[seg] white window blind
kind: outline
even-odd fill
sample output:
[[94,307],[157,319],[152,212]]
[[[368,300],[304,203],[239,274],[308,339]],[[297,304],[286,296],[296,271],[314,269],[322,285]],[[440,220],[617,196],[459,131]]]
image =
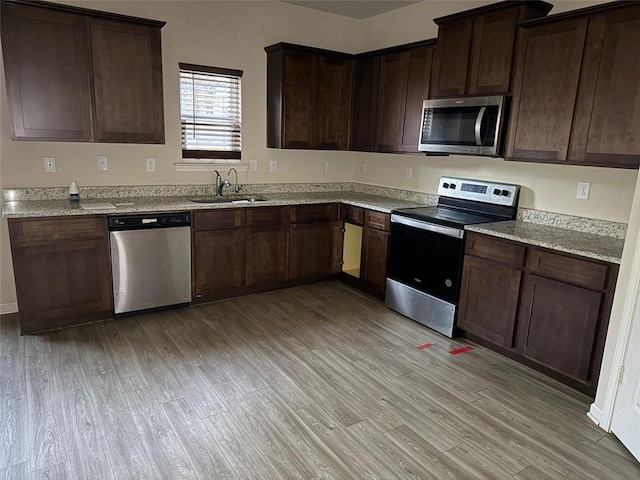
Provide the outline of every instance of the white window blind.
[[180,63],[180,102],[183,158],[241,159],[241,83],[242,71]]

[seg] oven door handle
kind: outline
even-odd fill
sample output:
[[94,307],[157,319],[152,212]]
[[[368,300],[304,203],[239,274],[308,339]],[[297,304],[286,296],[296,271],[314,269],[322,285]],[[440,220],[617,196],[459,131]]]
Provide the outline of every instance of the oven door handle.
[[481,129],[482,121],[484,116],[486,112],[486,106],[482,106],[478,112],[478,113],[475,124],[475,137],[476,143],[478,146],[482,146]]
[[428,231],[462,239],[464,235],[464,230],[426,222],[409,218],[394,214],[391,214],[391,222],[394,223],[400,224],[418,229]]

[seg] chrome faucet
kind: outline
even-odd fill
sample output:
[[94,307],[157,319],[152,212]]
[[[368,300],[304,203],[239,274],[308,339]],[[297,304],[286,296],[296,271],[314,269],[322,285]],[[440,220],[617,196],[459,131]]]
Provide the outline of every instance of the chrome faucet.
[[239,195],[240,191],[242,190],[243,186],[238,183],[238,173],[236,169],[235,168],[231,168],[228,173],[228,177],[230,175],[232,171],[235,173],[235,180],[234,191],[236,195]]
[[224,181],[217,170],[215,170],[216,176],[215,190],[218,197],[222,196],[222,189],[226,186],[231,186],[231,184],[229,180],[228,179],[224,179]]

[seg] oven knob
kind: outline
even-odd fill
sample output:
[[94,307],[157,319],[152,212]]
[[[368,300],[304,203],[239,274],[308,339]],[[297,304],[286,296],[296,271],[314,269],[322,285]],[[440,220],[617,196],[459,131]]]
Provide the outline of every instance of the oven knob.
[[443,188],[447,189],[449,188],[449,184],[447,183],[443,183]]
[[501,190],[499,189],[494,189],[493,192],[494,195],[500,196],[501,194]]
[[510,192],[507,190],[502,190],[502,192],[501,192],[503,196],[508,196],[506,197],[510,196]]
[[456,184],[450,184],[450,188],[452,189],[456,189]]

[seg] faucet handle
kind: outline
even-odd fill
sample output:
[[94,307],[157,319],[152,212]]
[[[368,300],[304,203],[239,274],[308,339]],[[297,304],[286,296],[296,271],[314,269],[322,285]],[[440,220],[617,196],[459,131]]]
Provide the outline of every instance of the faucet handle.
[[241,184],[236,184],[234,190],[235,190],[235,194],[238,195],[243,188],[245,186]]

